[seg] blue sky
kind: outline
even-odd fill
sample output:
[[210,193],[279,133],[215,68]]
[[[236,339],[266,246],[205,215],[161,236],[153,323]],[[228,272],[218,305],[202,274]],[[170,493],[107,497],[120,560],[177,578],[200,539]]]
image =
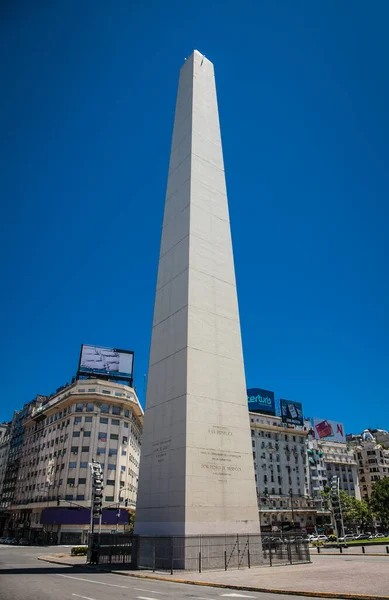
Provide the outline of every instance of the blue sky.
[[75,374],[81,342],[133,349],[135,353],[135,382],[143,403],[157,266],[178,72],[185,58],[195,47],[215,63],[248,386],[274,390],[277,396],[303,402],[305,415],[343,420],[349,432],[372,426],[389,427],[389,366],[388,189],[389,86],[387,74],[389,6],[387,2],[233,1],[101,1],[42,1],[4,2],[1,9],[1,107],[0,170],[2,206],[1,231],[1,421],[38,393],[49,394]]

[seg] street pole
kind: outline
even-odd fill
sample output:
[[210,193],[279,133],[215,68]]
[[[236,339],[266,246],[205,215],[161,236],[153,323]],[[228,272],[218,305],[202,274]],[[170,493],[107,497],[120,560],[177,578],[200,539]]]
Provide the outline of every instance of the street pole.
[[292,518],[293,530],[294,528],[294,516],[293,499],[293,493],[291,489],[290,491],[291,507],[292,514]]

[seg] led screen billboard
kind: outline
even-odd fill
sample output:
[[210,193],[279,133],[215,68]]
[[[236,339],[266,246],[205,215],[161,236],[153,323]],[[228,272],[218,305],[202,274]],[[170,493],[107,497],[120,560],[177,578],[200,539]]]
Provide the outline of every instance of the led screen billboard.
[[133,365],[134,353],[130,351],[87,345],[82,344],[81,351],[79,369],[79,374],[88,375],[86,374],[102,375],[106,377],[121,379],[132,380],[133,370]]
[[302,404],[298,402],[281,399],[280,402],[281,416],[283,422],[292,425],[303,426],[304,422]]
[[313,418],[312,423],[315,434],[315,438],[324,441],[331,441],[335,442],[346,443],[346,437],[344,431],[344,425],[336,421]]
[[274,392],[266,390],[259,388],[251,388],[247,389],[248,405],[249,411],[272,415],[276,415]]

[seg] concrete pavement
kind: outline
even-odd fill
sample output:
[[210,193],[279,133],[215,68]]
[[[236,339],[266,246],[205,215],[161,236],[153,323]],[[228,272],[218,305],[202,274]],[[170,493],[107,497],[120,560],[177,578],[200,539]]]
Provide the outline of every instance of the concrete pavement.
[[[137,571],[121,570],[119,566],[112,566],[112,573],[151,580],[160,579],[167,581],[195,582],[201,585],[227,586],[232,588],[261,591],[295,595],[309,595],[318,597],[374,597],[389,598],[389,557],[383,554],[378,556],[359,555],[355,556],[340,555],[336,556],[313,555],[311,565],[304,564],[300,565],[271,567],[224,571],[206,571],[202,573],[176,572],[172,575],[166,571],[154,573],[147,571]],[[85,565],[85,557],[74,558],[63,554],[59,556],[46,556],[47,560],[58,561],[66,564]]]
[[[37,561],[38,556],[44,551],[51,553],[67,554],[70,550],[58,547],[52,548],[16,547],[0,546],[0,600],[106,600],[108,596],[110,600],[184,600],[188,599],[199,600],[232,600],[236,599],[267,600],[277,600],[278,596],[253,592],[236,592],[232,590],[174,583],[170,581],[161,581],[120,577],[111,573],[92,570],[85,565],[74,568],[62,565]],[[298,600],[293,596],[287,596],[292,600]]]

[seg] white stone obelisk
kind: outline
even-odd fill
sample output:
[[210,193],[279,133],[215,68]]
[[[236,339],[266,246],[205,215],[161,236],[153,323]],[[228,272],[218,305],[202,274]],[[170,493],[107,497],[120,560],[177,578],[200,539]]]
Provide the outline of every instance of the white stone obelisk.
[[181,68],[176,107],[160,253],[151,345],[135,527],[135,533],[142,535],[255,534],[260,533],[246,389],[235,275],[213,64],[195,50]]

